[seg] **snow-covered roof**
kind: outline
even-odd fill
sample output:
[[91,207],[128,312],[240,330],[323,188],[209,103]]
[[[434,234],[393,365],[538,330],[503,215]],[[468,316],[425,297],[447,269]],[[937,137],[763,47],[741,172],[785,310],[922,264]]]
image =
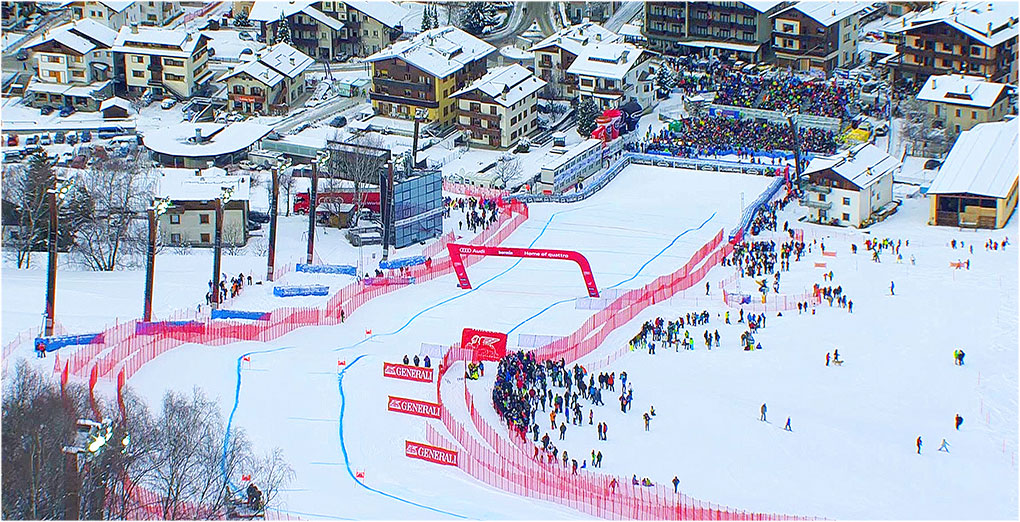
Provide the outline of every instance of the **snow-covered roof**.
[[544,87],[546,82],[536,76],[520,65],[514,64],[492,69],[468,86],[452,94],[451,97],[457,97],[475,90],[479,90],[493,98],[495,102],[505,107],[511,106]]
[[642,55],[650,53],[644,49],[629,43],[611,42],[598,42],[585,47],[567,70],[568,74],[591,76],[621,80],[639,61]]
[[625,37],[640,38],[644,38],[641,26],[633,23],[625,23],[620,29],[619,34]]
[[403,20],[408,14],[408,10],[401,6],[389,1],[383,0],[373,0],[369,1],[357,0],[348,0],[344,2],[351,8],[355,9],[368,16],[380,22],[385,26],[393,28],[401,25]]
[[870,143],[865,143],[831,156],[815,158],[803,174],[810,174],[830,169],[839,175],[862,189],[867,187],[878,181],[886,175],[891,175],[901,165],[898,160],[880,148]]
[[85,85],[56,83],[43,81],[33,76],[25,92],[56,94],[68,96],[85,97],[92,97],[95,93],[103,90],[108,87],[112,80],[108,80]]
[[593,22],[585,22],[564,28],[534,45],[528,51],[533,51],[553,46],[563,49],[575,55],[580,55],[586,45],[601,42],[612,42],[620,40],[621,36]]
[[[180,157],[210,157],[237,152],[253,145],[271,132],[271,127],[264,125],[247,122],[240,122],[231,124],[209,123],[187,123],[159,128],[158,132],[146,133],[142,136],[144,146],[155,152]],[[201,143],[194,142],[196,132],[200,132],[204,139]]]
[[756,10],[761,13],[765,13],[770,10],[778,6],[784,2],[782,0],[778,1],[768,0],[763,0],[761,1],[747,1],[741,2],[744,4]]
[[222,77],[219,81],[224,81],[240,74],[245,73],[258,81],[271,88],[276,86],[285,77],[294,79],[306,70],[315,61],[300,51],[285,43],[278,43],[271,47],[256,59],[242,63],[234,67],[229,73]]
[[996,46],[1020,34],[1020,28],[1017,24],[1018,14],[1015,2],[966,2],[962,3],[952,2],[944,2],[932,8],[902,19],[898,25],[895,22],[886,26],[886,30],[893,32],[901,32],[943,22],[988,46]]
[[[116,37],[113,51],[118,52],[187,58],[191,56],[201,39],[208,38],[200,33],[193,33],[181,30],[171,30],[149,27],[122,27]],[[147,47],[152,45],[165,46],[161,48]]]
[[99,3],[118,13],[122,12],[128,8],[135,3],[133,0],[99,0]]
[[867,8],[870,4],[866,2],[828,2],[802,1],[772,16],[778,16],[792,9],[798,10],[807,16],[813,19],[822,25],[827,27]]
[[50,41],[55,41],[83,55],[97,48],[109,48],[113,46],[117,32],[91,19],[86,18],[62,25],[44,33],[34,38],[26,44],[24,48],[31,48]]
[[884,56],[888,56],[896,53],[897,48],[896,44],[884,42],[876,42],[860,41],[858,47],[859,51],[868,52]]
[[[221,30],[213,31],[207,30],[200,33],[208,38],[208,46],[213,53],[210,53],[210,60],[227,61],[239,61],[242,55],[248,54],[252,56],[257,52],[265,48],[265,44],[257,41],[249,40],[242,40],[239,36],[241,33],[235,30]],[[245,50],[249,50],[246,54]]]
[[398,58],[439,78],[447,77],[475,60],[483,58],[496,51],[495,47],[455,27],[442,27],[423,32],[411,39],[397,42],[379,52],[367,57],[365,61],[374,62],[394,58]]
[[930,76],[916,96],[918,100],[976,107],[988,109],[993,105],[1007,87],[1007,85],[985,81],[980,77],[961,75],[943,75],[939,76]]
[[1000,198],[1006,197],[1018,178],[1018,136],[1020,136],[1020,126],[1016,118],[1001,122],[983,123],[961,133],[945,160],[927,194],[968,194]]
[[112,107],[119,107],[124,109],[128,111],[131,109],[130,104],[127,100],[116,96],[103,101],[100,106],[100,110],[104,111]]
[[227,175],[224,169],[216,167],[212,167],[205,169],[161,168],[159,172],[157,198],[169,198],[174,201],[211,201],[220,197],[225,186],[233,189],[230,200],[236,200],[247,201],[250,196],[250,180],[248,175]]
[[[256,0],[249,13],[249,19],[256,21],[275,22],[282,17],[289,17],[297,13],[301,12],[326,25],[336,30],[340,30],[344,23],[314,7],[315,1],[301,0],[293,0],[284,2],[277,0]],[[337,2],[344,4],[376,20],[389,27],[395,27],[401,25],[401,21],[407,16],[408,10],[392,2],[381,0],[364,1],[360,0]]]

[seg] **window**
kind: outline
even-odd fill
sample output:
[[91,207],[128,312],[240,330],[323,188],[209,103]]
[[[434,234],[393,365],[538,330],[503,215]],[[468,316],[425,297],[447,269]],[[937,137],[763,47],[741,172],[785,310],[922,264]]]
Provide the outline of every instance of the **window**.
[[745,16],[743,18],[743,24],[746,25],[751,26],[755,25],[755,20],[753,17]]
[[983,53],[980,51],[982,51],[980,46],[971,46],[970,51],[970,55],[973,56],[979,56]]
[[132,77],[137,78],[142,78],[146,77],[144,71],[143,71],[136,70],[132,71]]
[[170,217],[170,223],[173,224],[180,224],[180,214],[171,214]]
[[953,48],[953,46],[944,42],[942,44],[942,50],[946,52],[952,52]]
[[847,205],[847,206],[851,204],[850,202],[850,198],[848,197],[843,197],[843,205]]
[[180,67],[184,67],[186,63],[182,60],[178,60],[169,58],[165,58],[163,62],[165,66]]
[[181,234],[177,233],[173,233],[175,234],[171,234],[171,244],[180,244],[181,242]]
[[200,241],[203,243],[210,243],[210,234],[208,233],[203,233],[201,234],[200,235]]
[[955,131],[956,133],[960,133],[960,125],[955,125]]
[[144,63],[144,56],[135,55],[133,56],[132,57],[132,62],[137,63]]
[[752,32],[744,31],[742,34],[744,42],[745,41],[754,41],[754,33]]
[[976,111],[972,111],[971,114],[971,119],[974,120],[977,118],[977,114]]
[[850,219],[850,215],[847,213],[842,213],[842,219],[845,221],[849,221]]
[[83,78],[84,76],[84,71],[81,71],[76,70],[72,71],[72,76],[80,78]]
[[956,109],[955,113],[956,117],[961,117],[961,109]]
[[824,194],[819,194],[819,201],[823,201],[822,202],[826,201],[826,195]]
[[935,115],[938,116],[936,117],[941,116],[941,106],[937,104],[935,106]]
[[494,105],[489,107],[490,111],[490,114],[495,115],[497,114],[497,109]]
[[171,73],[165,73],[163,78],[167,81],[172,81],[183,82],[186,78],[182,75],[175,74]]
[[209,224],[210,222],[210,215],[208,214],[200,214],[200,224]]
[[795,24],[783,23],[782,26],[782,30],[781,32],[787,33],[791,33],[795,32]]

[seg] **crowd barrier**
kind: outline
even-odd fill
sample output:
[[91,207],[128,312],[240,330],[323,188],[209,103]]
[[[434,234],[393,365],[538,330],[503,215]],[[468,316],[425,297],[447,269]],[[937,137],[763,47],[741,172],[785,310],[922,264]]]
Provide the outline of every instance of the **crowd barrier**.
[[[226,321],[211,322],[211,316],[196,317],[192,310],[178,313],[182,320],[171,320],[145,324],[136,320],[116,324],[104,330],[105,343],[92,345],[77,350],[64,358],[70,374],[79,377],[88,377],[93,366],[97,368],[98,378],[110,380],[122,372],[128,380],[143,366],[153,359],[183,344],[191,343],[217,346],[242,341],[269,342],[300,327],[337,325],[361,306],[375,298],[400,289],[404,285],[367,285],[362,281],[354,281],[333,295],[324,308],[282,308],[270,312],[266,318],[256,323],[241,323]],[[501,203],[502,210],[497,221],[472,239],[469,244],[500,244],[529,218],[527,206],[518,202]],[[410,267],[408,277],[419,283],[452,273],[452,265],[448,256],[444,255],[448,243],[458,240],[458,236],[451,232],[440,237],[439,241],[423,248],[423,255],[435,259],[429,268],[419,265]],[[54,363],[54,372],[61,372],[63,365]],[[466,264],[477,262],[480,258],[466,260]]]
[[476,186],[465,184],[455,183],[443,180],[443,191],[457,193],[469,197],[497,200],[503,199],[509,196],[509,191]]
[[33,346],[35,350],[39,350],[40,346],[44,348],[46,352],[51,352],[67,346],[72,346],[94,344],[100,344],[104,342],[105,337],[103,333],[70,335],[47,337],[35,337]]
[[741,309],[750,313],[775,312],[789,311],[797,308],[798,303],[807,303],[812,306],[818,305],[821,300],[820,296],[816,296],[812,291],[794,295],[782,294],[768,294],[763,304],[759,293],[741,294],[730,292],[724,289],[723,293],[724,301],[728,306]]
[[211,315],[211,319],[235,319],[258,320],[268,320],[270,316],[270,312],[261,312],[217,309],[219,310],[212,310]]
[[[296,272],[327,274],[334,274],[356,276],[357,274],[357,268],[349,265],[316,265],[300,263],[296,265]],[[275,273],[273,278],[277,278]]]
[[[536,461],[534,446],[514,431],[503,437],[480,416],[464,380],[464,400],[475,435],[452,415],[440,392],[440,420],[462,449],[457,467],[484,483],[518,495],[556,502],[596,517],[618,520],[627,519],[652,519],[669,520],[692,519],[727,520],[790,520],[787,516],[746,512],[699,501],[684,494],[671,493],[664,484],[651,487],[633,486],[628,478],[580,471],[575,475],[556,462],[541,461],[545,458],[541,451]],[[569,364],[594,351],[612,331],[626,323],[648,306],[669,298],[701,281],[707,272],[732,251],[732,244],[723,242],[722,230],[712,240],[697,251],[683,267],[644,286],[621,295],[610,306],[591,317],[582,327],[569,336],[555,341],[532,352],[539,361],[564,358]],[[455,343],[442,359],[441,372],[449,371],[454,363],[470,361],[472,354]],[[448,448],[456,446],[428,424],[425,439],[430,444]],[[625,346],[602,359],[609,363],[625,354]]]
[[365,278],[361,281],[367,286],[403,285],[413,284],[416,282],[415,277],[371,277]]
[[424,264],[426,261],[426,256],[414,256],[410,257],[390,260],[379,262],[379,269],[397,269],[411,266]]
[[305,286],[276,286],[273,290],[273,295],[277,297],[312,296],[325,296],[329,294],[329,287],[324,285],[309,285]]

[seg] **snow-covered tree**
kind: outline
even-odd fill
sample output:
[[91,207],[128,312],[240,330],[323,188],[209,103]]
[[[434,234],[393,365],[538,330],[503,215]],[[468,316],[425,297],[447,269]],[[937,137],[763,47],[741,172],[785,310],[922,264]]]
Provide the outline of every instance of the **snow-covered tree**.
[[656,72],[655,79],[655,83],[658,93],[664,96],[668,95],[677,84],[677,77],[675,72],[665,63],[661,63]]
[[578,133],[583,137],[590,137],[592,133],[597,127],[596,120],[600,114],[599,108],[593,100],[589,99],[580,104],[577,109]]
[[273,43],[291,43],[291,33],[288,20],[281,13],[276,34],[276,41]]
[[481,35],[487,27],[495,24],[496,17],[497,13],[495,8],[492,4],[483,2],[471,2],[463,11],[460,18],[461,26],[464,30],[474,35]]

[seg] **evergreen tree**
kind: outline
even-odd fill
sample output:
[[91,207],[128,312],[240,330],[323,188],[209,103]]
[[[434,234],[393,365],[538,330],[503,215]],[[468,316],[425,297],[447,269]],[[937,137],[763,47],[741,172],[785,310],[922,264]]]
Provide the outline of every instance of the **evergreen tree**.
[[429,30],[433,27],[432,13],[430,5],[426,4],[424,8],[421,29],[422,33]]
[[593,100],[589,99],[580,104],[577,109],[578,133],[583,137],[590,137],[592,133],[597,127],[596,120],[600,115],[599,108]]
[[495,8],[492,4],[483,2],[471,2],[463,12],[461,16],[461,25],[464,30],[474,35],[481,35],[487,27],[495,23],[496,12]]
[[658,91],[660,95],[667,96],[677,84],[677,77],[675,72],[669,67],[665,63],[661,63],[656,71],[655,82]]
[[276,35],[276,41],[273,43],[291,43],[291,33],[288,21],[281,12]]

